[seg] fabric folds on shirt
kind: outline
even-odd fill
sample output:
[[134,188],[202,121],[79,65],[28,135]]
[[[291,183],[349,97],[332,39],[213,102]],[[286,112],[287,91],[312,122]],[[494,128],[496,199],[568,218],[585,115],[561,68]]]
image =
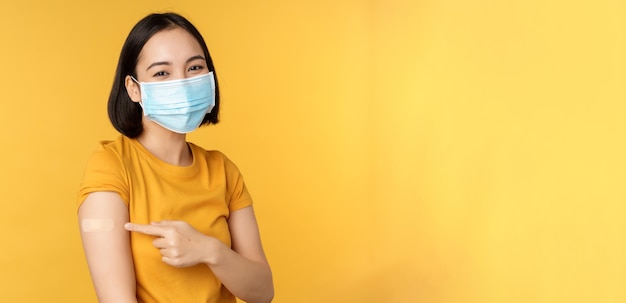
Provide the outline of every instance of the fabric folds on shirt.
[[[144,224],[165,220],[183,220],[204,234],[215,237],[230,247],[231,241],[227,220],[231,212],[252,205],[252,200],[246,188],[243,178],[235,164],[219,151],[209,151],[188,142],[193,158],[193,163],[188,166],[175,166],[162,161],[153,155],[136,140],[121,136],[114,141],[102,141],[100,149],[93,153],[87,164],[77,201],[79,207],[90,193],[102,191],[118,193],[129,209],[130,222]],[[234,297],[221,283],[206,265],[202,264],[186,268],[176,268],[162,262],[160,253],[152,244],[154,237],[131,232],[131,246],[137,282],[137,296],[139,301],[148,303],[181,302],[236,302]]]

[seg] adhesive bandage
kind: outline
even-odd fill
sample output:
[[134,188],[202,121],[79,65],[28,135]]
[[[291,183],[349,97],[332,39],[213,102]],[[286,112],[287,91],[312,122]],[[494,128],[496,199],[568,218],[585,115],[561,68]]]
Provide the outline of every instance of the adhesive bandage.
[[81,225],[83,232],[93,232],[112,231],[114,226],[114,223],[112,219],[108,218],[92,218],[88,219],[83,219]]

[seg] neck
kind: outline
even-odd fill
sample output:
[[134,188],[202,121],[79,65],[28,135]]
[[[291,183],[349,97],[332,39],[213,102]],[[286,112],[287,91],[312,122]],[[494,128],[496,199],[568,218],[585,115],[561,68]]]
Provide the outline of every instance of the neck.
[[150,121],[144,121],[143,125],[144,129],[137,139],[146,149],[159,159],[170,164],[180,166],[187,166],[192,164],[193,158],[191,151],[186,141],[186,135],[172,132]]

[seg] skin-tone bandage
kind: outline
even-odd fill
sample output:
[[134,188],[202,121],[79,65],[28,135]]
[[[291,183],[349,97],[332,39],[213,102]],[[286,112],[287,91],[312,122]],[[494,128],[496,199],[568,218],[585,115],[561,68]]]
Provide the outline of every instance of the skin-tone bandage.
[[114,221],[110,218],[90,218],[88,219],[83,219],[81,225],[83,232],[99,232],[112,231],[114,226]]

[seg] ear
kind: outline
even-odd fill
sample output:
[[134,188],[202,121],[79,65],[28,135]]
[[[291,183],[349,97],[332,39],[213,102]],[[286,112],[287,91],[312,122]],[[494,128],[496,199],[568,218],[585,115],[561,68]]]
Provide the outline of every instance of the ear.
[[128,74],[125,78],[125,87],[128,94],[130,98],[133,102],[137,102],[141,101],[141,98],[140,87]]

